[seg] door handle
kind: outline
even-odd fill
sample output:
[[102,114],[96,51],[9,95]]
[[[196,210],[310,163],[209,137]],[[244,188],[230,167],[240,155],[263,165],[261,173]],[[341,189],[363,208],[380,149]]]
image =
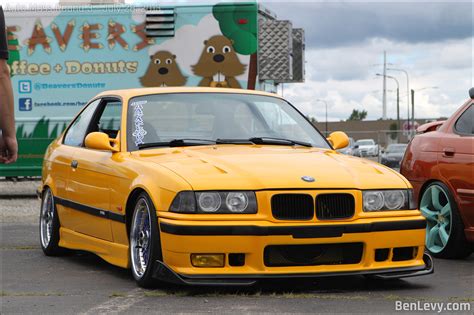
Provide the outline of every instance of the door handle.
[[445,147],[447,148],[443,148],[443,156],[448,157],[453,157],[455,154],[455,149],[451,147]]
[[72,160],[71,162],[71,166],[74,170],[75,169],[78,167],[78,161],[76,160]]

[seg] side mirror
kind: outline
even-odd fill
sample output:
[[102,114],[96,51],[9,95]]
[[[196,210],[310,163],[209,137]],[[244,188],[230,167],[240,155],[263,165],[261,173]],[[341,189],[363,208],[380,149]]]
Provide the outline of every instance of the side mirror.
[[337,131],[336,132],[332,132],[327,139],[331,144],[333,146],[334,150],[341,149],[347,147],[349,144],[349,139],[345,132]]
[[110,137],[106,134],[101,132],[92,132],[87,135],[85,139],[85,145],[87,148],[107,151],[118,152],[119,150],[118,148],[111,145],[111,142],[116,142],[115,140],[108,138]]
[[474,87],[469,90],[469,95],[471,99],[474,99]]

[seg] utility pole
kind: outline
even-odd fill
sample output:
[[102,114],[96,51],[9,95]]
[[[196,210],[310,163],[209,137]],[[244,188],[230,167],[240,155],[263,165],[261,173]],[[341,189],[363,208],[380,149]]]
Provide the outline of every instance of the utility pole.
[[383,112],[382,119],[385,120],[387,119],[387,113],[386,94],[386,65],[387,67],[386,60],[386,51],[384,51],[384,55],[383,70]]
[[409,139],[411,137],[410,118],[410,91],[409,76],[407,71],[403,69],[397,68],[387,68],[387,70],[398,71],[402,72],[404,73],[406,77],[407,89],[407,96],[406,94],[407,102],[407,125],[409,129],[408,130],[409,134],[408,135]]
[[[415,90],[413,89],[411,89],[411,94],[412,116],[411,118],[413,129],[415,125],[415,112],[414,114],[415,107]],[[418,89],[416,91],[420,91],[428,89],[438,89],[438,87],[436,86],[429,86],[431,87],[426,87]],[[414,135],[416,133],[415,129],[414,131]]]
[[[395,77],[387,75],[383,75],[378,73],[375,75],[380,76],[384,76],[384,78],[388,78],[392,79],[396,82],[397,86],[397,130],[400,131],[400,119],[399,100],[399,82]],[[399,132],[397,132],[397,141],[399,141]]]
[[395,79],[397,82],[397,131],[397,142],[399,142],[399,138],[400,124],[400,119],[399,102],[399,88],[398,81]]
[[415,123],[415,116],[414,111],[415,103],[414,96],[415,92],[412,88],[411,90],[411,97],[412,113],[412,126],[414,129]]

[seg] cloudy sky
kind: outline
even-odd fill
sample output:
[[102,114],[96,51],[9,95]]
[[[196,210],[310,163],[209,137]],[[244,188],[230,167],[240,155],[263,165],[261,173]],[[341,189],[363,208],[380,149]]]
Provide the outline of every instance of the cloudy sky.
[[[354,108],[368,110],[368,119],[379,119],[382,115],[382,78],[375,75],[382,72],[383,52],[387,51],[387,60],[392,68],[400,68],[409,72],[410,88],[415,90],[415,115],[419,118],[432,118],[449,115],[467,99],[468,91],[473,85],[474,33],[473,23],[474,7],[471,1],[382,1],[328,1],[295,1],[261,0],[262,4],[277,14],[278,18],[291,20],[294,27],[303,27],[306,35],[306,82],[284,85],[283,95],[306,114],[323,121],[325,114],[324,104],[315,100],[322,99],[327,100],[329,121],[346,119]],[[396,84],[394,80],[387,80],[387,109],[389,117],[396,118]],[[400,83],[400,94],[401,117],[406,117],[407,107],[405,74],[389,70],[388,75],[396,76]],[[24,3],[28,1],[8,1],[0,0],[0,3]],[[58,3],[54,0],[43,0],[42,3]],[[178,2],[197,2],[184,0]],[[160,4],[165,1],[153,1]]]
[[[473,15],[474,9],[471,1],[400,1],[396,2],[378,1],[303,1],[297,2],[265,1],[266,6],[276,12],[279,18],[292,20],[294,27],[304,27],[306,34],[306,82],[301,84],[289,84],[284,87],[284,95],[306,113],[316,117],[320,121],[324,120],[324,105],[320,102],[315,102],[316,99],[325,99],[328,103],[330,120],[346,119],[354,108],[368,110],[368,119],[379,119],[382,115],[382,77],[377,77],[376,73],[382,73],[383,51],[387,51],[387,61],[392,64],[391,68],[400,68],[406,70],[409,75],[411,89],[423,89],[415,93],[415,116],[420,117],[431,117],[448,116],[467,99],[468,89],[473,86]],[[389,117],[396,117],[396,81],[388,80],[387,108]],[[400,81],[401,115],[406,117],[406,78],[403,72],[389,71],[388,74],[396,77]]]

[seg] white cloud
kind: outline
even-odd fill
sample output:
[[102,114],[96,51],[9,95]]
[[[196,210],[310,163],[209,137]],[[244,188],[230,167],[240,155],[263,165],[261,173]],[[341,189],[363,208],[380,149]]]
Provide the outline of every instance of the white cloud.
[[[285,84],[284,96],[306,114],[316,117],[319,121],[323,121],[325,116],[324,103],[314,101],[319,98],[328,100],[328,120],[339,120],[348,118],[353,108],[368,110],[368,119],[379,119],[382,114],[382,78],[374,75],[382,71],[382,51],[387,50],[388,62],[394,63],[393,67],[401,68],[408,71],[410,79],[410,88],[416,90],[436,85],[437,89],[425,89],[415,93],[415,115],[419,118],[431,118],[450,115],[467,100],[468,90],[473,84],[472,61],[473,55],[472,44],[473,38],[454,40],[433,43],[418,43],[414,44],[389,41],[384,39],[377,39],[351,46],[325,49],[314,49],[306,52],[307,69],[306,82],[301,84]],[[390,72],[390,75],[397,77],[400,83],[400,116],[405,118],[407,112],[405,75],[400,72]],[[387,109],[389,117],[396,118],[396,83],[392,80],[387,80],[387,89],[393,90],[387,94]]]

